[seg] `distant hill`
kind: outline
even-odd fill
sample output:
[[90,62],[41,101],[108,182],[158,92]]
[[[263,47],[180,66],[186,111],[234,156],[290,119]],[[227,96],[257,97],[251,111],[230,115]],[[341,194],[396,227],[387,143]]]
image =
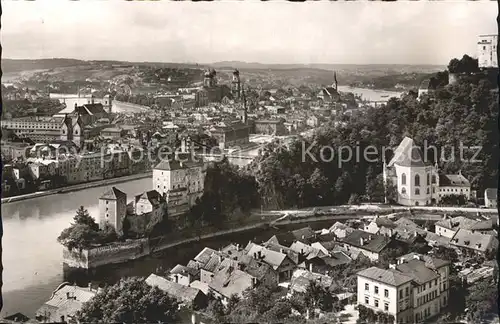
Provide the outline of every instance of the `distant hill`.
[[53,58],[49,59],[2,59],[1,65],[3,73],[16,72],[35,70],[41,70],[81,66],[88,66],[97,64],[106,65],[132,65],[151,66],[159,68],[202,68],[202,66],[195,63],[172,63],[150,62],[129,62],[123,61],[101,60],[93,60],[89,61],[73,59],[59,58]]
[[446,68],[444,65],[417,65],[373,64],[364,65],[358,64],[265,64],[252,62],[252,63],[237,61],[223,61],[209,64],[211,67],[223,69],[235,68],[243,70],[282,70],[305,69],[310,69],[336,71],[357,71],[361,72],[366,71],[376,71],[385,72],[389,74],[398,73],[411,73],[415,72],[426,73],[430,73],[440,71]]
[[62,67],[66,67],[87,65],[91,64],[89,62],[81,60],[60,58],[55,58],[51,59],[36,59],[32,60],[26,59],[2,59],[1,64],[3,74],[4,73],[25,71],[32,70],[52,69]]

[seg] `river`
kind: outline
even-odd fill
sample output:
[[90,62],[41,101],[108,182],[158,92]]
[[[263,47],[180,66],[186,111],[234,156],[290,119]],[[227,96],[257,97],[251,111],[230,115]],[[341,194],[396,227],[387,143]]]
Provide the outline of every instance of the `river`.
[[[273,229],[265,230],[260,229],[212,239],[171,249],[159,254],[124,264],[104,267],[89,274],[72,271],[64,271],[62,263],[62,248],[56,240],[61,231],[69,226],[77,208],[82,205],[86,207],[91,215],[96,217],[98,212],[98,198],[112,186],[104,186],[73,192],[48,196],[2,205],[3,227],[4,231],[2,243],[3,251],[3,307],[0,317],[19,312],[31,317],[42,304],[49,299],[52,292],[60,283],[66,280],[84,285],[89,280],[111,283],[124,276],[147,276],[157,268],[168,269],[179,263],[185,264],[206,246],[217,249],[232,242],[244,245],[250,240],[261,241],[270,237],[277,231]],[[127,194],[129,198],[151,188],[151,178],[145,178],[115,185]],[[333,221],[314,223],[315,228],[321,228],[332,225]],[[284,229],[299,228],[306,225],[292,225]]]
[[362,97],[362,99],[370,101],[386,101],[392,97],[397,97],[398,99],[403,92],[379,90],[364,88],[360,88],[345,86],[338,86],[338,90],[342,92],[351,92]]

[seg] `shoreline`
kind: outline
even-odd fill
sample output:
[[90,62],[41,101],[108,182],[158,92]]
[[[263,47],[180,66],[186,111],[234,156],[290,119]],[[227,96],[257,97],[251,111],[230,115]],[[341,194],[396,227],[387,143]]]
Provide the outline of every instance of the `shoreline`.
[[109,185],[114,184],[146,178],[152,176],[152,170],[147,172],[141,173],[125,176],[107,179],[99,180],[91,182],[76,184],[64,187],[49,190],[45,191],[40,191],[32,193],[10,197],[4,198],[1,199],[1,203],[4,204],[12,203],[30,199],[70,192]]

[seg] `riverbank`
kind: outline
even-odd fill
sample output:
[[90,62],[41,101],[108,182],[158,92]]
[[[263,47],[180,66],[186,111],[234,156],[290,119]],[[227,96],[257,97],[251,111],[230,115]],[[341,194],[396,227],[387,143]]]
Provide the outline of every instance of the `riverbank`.
[[4,198],[1,199],[1,203],[6,204],[26,200],[45,196],[58,194],[65,193],[87,189],[97,187],[103,186],[136,180],[137,180],[153,176],[152,175],[152,171],[142,173],[126,176],[95,181],[77,184],[55,189],[44,191],[40,191],[28,194]]

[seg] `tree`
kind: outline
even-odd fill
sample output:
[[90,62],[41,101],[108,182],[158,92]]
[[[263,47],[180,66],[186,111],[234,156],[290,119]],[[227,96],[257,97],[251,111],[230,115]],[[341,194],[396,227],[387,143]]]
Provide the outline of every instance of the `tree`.
[[58,238],[58,242],[66,247],[71,250],[75,248],[83,249],[88,248],[98,241],[99,236],[97,231],[93,230],[90,226],[83,224],[75,224],[70,227],[63,230]]
[[84,304],[81,310],[76,313],[75,320],[81,323],[95,323],[99,322],[108,323],[172,323],[177,319],[178,313],[178,302],[157,287],[149,286],[144,279],[136,278],[126,278],[120,280],[117,284],[105,288],[89,301]]
[[91,217],[87,210],[82,206],[81,205],[77,211],[76,210],[76,215],[74,216],[74,220],[75,224],[82,225],[87,225],[93,230],[97,231],[99,228],[98,224],[95,221],[93,217]]

